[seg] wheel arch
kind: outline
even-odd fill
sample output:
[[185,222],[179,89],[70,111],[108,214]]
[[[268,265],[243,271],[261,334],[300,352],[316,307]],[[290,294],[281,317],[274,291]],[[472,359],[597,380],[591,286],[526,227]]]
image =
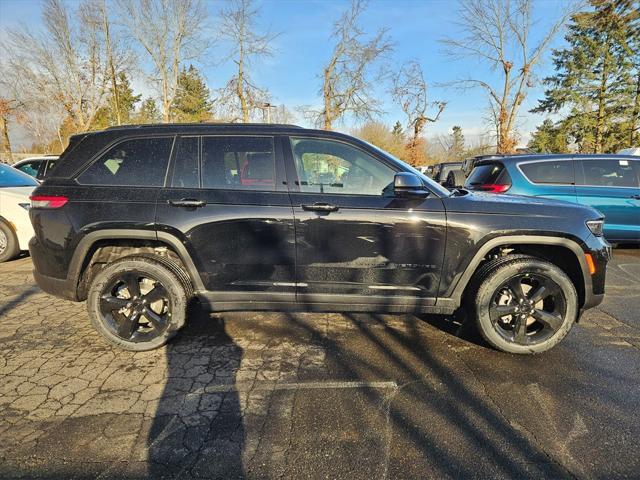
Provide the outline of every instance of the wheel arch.
[[445,295],[437,300],[437,306],[460,306],[466,290],[469,285],[474,274],[488,259],[493,258],[505,250],[511,250],[515,253],[523,253],[541,258],[557,265],[567,274],[574,284],[579,296],[579,305],[582,306],[588,303],[588,298],[592,293],[592,282],[585,256],[585,250],[577,241],[563,237],[542,236],[534,235],[513,235],[493,238],[486,242],[479,248],[458,280]]
[[172,234],[161,232],[127,229],[107,229],[88,233],[79,243],[76,248],[70,264],[68,279],[73,279],[76,299],[81,301],[86,299],[88,284],[92,274],[102,265],[109,263],[119,258],[136,254],[158,254],[173,261],[181,267],[190,280],[193,290],[198,291],[204,290],[203,282],[188,252],[182,242]]

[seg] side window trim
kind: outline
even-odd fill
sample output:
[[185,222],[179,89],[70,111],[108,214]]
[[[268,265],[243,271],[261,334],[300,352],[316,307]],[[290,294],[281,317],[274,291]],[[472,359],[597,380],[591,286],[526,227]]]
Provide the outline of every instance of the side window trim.
[[[526,181],[533,185],[539,185],[562,186],[576,186],[576,163],[574,158],[568,159],[556,159],[548,159],[534,160],[522,162],[517,162],[516,167]],[[566,162],[571,164],[573,172],[573,183],[564,183],[542,182],[536,182],[531,179],[524,171],[521,167],[523,165],[535,164],[540,163],[547,163],[550,162]]]
[[[586,175],[584,169],[584,162],[593,160],[594,161],[600,160],[601,161],[613,161],[628,160],[631,164],[632,169],[635,164],[635,169],[640,172],[640,160],[615,157],[609,158],[604,157],[582,158],[574,158],[576,164],[579,164],[580,178],[580,183],[578,183],[578,179],[576,178],[576,187],[599,188],[621,188],[636,189],[640,188],[635,186],[618,186],[596,185],[586,184]],[[640,181],[640,173],[637,174],[637,180]],[[579,169],[576,165],[576,171]]]
[[[169,167],[170,161],[174,153],[176,142],[176,134],[149,134],[145,135],[133,135],[117,139],[107,145],[92,156],[90,160],[86,162],[73,174],[72,181],[81,186],[97,186],[80,183],[78,180],[89,168],[105,154],[113,148],[121,144],[131,140],[148,139],[167,138],[171,139],[170,153],[166,164],[164,177],[166,182],[167,171]],[[135,188],[162,188],[164,183],[159,186],[147,186],[145,185],[135,186]],[[121,185],[116,185],[104,184],[104,186],[119,186]]]
[[283,136],[283,141],[286,145],[285,149],[287,182],[290,192],[295,193],[303,193],[306,195],[341,196],[347,197],[359,196],[376,197],[379,195],[351,193],[327,192],[322,193],[316,192],[302,192],[300,185],[295,156],[293,152],[292,142],[293,138],[337,142],[360,151],[396,173],[400,171],[397,166],[378,155],[375,151],[371,151],[363,148],[359,145],[341,139],[320,135],[291,135]]

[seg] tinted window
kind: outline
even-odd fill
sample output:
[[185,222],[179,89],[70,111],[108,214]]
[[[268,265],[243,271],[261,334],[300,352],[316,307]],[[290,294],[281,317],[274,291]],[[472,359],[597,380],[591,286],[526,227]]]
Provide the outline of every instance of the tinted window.
[[110,149],[96,160],[92,165],[79,176],[78,180],[81,184],[94,185],[141,186],[163,186],[166,169],[173,141],[173,137],[163,137],[161,138],[148,138],[127,140],[119,143]]
[[505,184],[510,183],[510,177],[502,164],[498,163],[492,163],[490,164],[484,164],[475,166],[465,183],[466,186],[487,185]]
[[199,137],[182,137],[177,140],[175,162],[171,185],[178,188],[198,188],[200,184],[199,171]]
[[570,159],[566,161],[547,161],[521,164],[519,167],[527,178],[532,182],[536,183],[559,184],[574,184],[574,178],[573,162]]
[[49,174],[54,168],[57,163],[57,160],[49,160],[46,166],[45,174]]
[[339,142],[321,139],[299,138],[291,138],[291,144],[298,174],[300,190],[304,192],[373,195],[382,195],[385,188],[392,183],[395,173],[392,169],[358,148]]
[[0,164],[0,187],[32,186],[37,186],[38,182],[32,177],[10,166]]
[[26,163],[22,164],[16,168],[25,173],[33,177],[35,177],[37,174],[41,164],[41,161],[31,161]]
[[640,163],[632,160],[620,159],[603,159],[585,160],[587,159],[578,161],[581,166],[584,173],[584,181],[579,183],[583,185],[620,187],[639,187],[637,168],[634,170],[633,163]]
[[273,137],[247,137],[237,136],[235,137],[202,137],[202,178],[203,188],[220,189],[238,189],[275,190],[275,159]]

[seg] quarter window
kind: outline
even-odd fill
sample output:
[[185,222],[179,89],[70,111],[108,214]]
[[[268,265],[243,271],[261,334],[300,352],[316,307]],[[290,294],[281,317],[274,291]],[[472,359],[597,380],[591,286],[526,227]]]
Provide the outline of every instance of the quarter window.
[[584,174],[584,180],[581,184],[587,186],[631,187],[640,187],[638,179],[638,169],[634,169],[634,163],[640,163],[632,160],[620,159],[595,159],[593,160],[583,159],[578,161],[582,167]]
[[322,139],[302,138],[291,138],[291,145],[298,175],[298,184],[302,192],[319,193],[373,195],[382,196],[386,187],[392,184],[395,172],[372,156],[359,149],[344,143]]
[[203,188],[218,189],[228,189],[275,190],[275,165],[274,142],[272,137],[265,137],[222,136],[218,137],[202,137],[202,180]]
[[533,183],[550,184],[562,184],[569,185],[575,183],[573,161],[567,160],[565,161],[550,161],[536,162],[521,164],[520,168],[526,177]]
[[175,165],[173,170],[171,186],[177,188],[199,188],[200,183],[199,174],[199,137],[182,137],[177,140],[175,160]]
[[79,183],[86,185],[144,186],[153,187],[163,186],[168,161],[174,137],[156,137],[154,138],[142,138],[127,140],[119,143],[110,149],[89,166],[78,178]]

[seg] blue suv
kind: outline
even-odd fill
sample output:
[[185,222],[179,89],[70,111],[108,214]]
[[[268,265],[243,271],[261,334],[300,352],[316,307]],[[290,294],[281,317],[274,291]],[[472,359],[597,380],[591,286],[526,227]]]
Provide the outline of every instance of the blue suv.
[[613,243],[640,243],[640,157],[625,155],[541,155],[519,155],[495,157],[477,162],[465,183],[465,188],[471,190],[551,198],[594,207],[605,215],[604,234],[606,239]]

